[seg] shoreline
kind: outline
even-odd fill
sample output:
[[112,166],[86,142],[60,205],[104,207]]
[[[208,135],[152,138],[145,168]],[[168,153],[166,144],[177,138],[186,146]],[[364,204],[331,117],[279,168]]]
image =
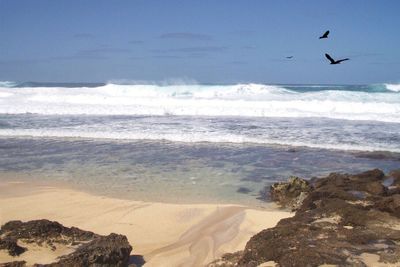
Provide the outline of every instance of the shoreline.
[[[27,221],[37,219],[47,219],[57,221],[66,226],[73,226],[103,235],[113,232],[126,235],[133,248],[132,255],[142,255],[146,261],[145,266],[179,266],[183,264],[191,266],[196,266],[206,264],[226,253],[242,250],[251,236],[266,228],[273,227],[281,219],[293,216],[293,213],[277,210],[261,210],[233,204],[176,204],[127,200],[97,195],[73,189],[59,185],[34,184],[23,182],[8,182],[0,181],[0,221],[2,225],[8,221],[15,220]],[[6,262],[11,259],[0,253],[0,262]],[[48,255],[48,262],[56,255]],[[10,257],[14,260],[19,260],[23,257]]]

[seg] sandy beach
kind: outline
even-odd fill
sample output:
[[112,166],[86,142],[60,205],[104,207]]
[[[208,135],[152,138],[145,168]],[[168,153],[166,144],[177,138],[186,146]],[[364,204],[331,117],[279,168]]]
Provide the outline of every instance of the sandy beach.
[[[250,237],[263,229],[275,226],[280,219],[292,216],[290,212],[257,210],[235,205],[199,204],[172,204],[135,201],[105,197],[58,186],[52,186],[22,182],[1,182],[0,187],[0,223],[3,224],[11,220],[20,220],[25,221],[44,218],[57,221],[68,227],[73,226],[100,234],[106,235],[113,232],[126,235],[133,248],[132,255],[143,255],[145,262],[145,266],[201,266],[219,257],[224,253],[242,250]],[[37,261],[39,256],[41,263],[50,263],[58,256],[68,253],[71,248],[57,248],[56,251],[47,250],[41,254],[25,253],[19,257],[11,257],[4,253],[0,253],[0,263],[15,260],[26,260],[29,265]],[[33,248],[37,251],[44,248]]]

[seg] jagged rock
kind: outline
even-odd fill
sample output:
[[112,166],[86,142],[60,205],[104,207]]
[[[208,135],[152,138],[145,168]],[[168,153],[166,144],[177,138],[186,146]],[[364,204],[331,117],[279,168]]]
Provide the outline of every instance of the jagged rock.
[[88,231],[81,230],[75,227],[70,227],[72,228],[65,227],[59,223],[43,219],[44,220],[34,220],[27,222],[15,221],[11,221],[2,226],[0,230],[0,235],[6,236],[9,238],[16,240],[20,239],[25,241],[29,243],[36,243],[41,246],[44,242],[50,246],[53,246],[53,242],[55,243],[70,244],[76,242],[82,242],[91,240],[99,236],[92,232]]
[[298,209],[301,205],[303,201],[307,196],[311,189],[309,182],[305,180],[298,177],[290,177],[289,182],[282,182],[271,185],[270,190],[270,196],[272,200],[276,202],[283,207],[289,208],[294,211]]
[[237,262],[239,261],[243,254],[243,251],[237,251],[239,252],[232,253],[228,253],[224,254],[221,258],[214,261],[209,264],[208,263],[208,267],[231,267],[236,266]]
[[[11,221],[2,226],[0,230],[0,235],[2,238],[0,241],[0,249],[7,249],[10,255],[14,256],[22,254],[26,249],[17,245],[18,240],[28,243],[35,243],[40,246],[46,245],[53,249],[56,249],[56,244],[60,244],[74,246],[78,248],[72,253],[61,257],[57,262],[45,265],[39,263],[34,266],[90,266],[97,267],[128,266],[130,253],[132,249],[126,237],[122,235],[112,234],[105,236],[101,236],[89,231],[85,231],[74,227],[69,228],[64,226],[59,223],[46,220],[35,220],[30,222]],[[10,262],[7,266],[24,266],[25,262]]]
[[387,187],[381,185],[386,177],[382,171],[376,169],[355,175],[333,173],[326,177],[314,181],[308,195],[293,217],[281,220],[274,228],[266,229],[252,237],[248,242],[239,259],[234,258],[228,265],[213,265],[217,266],[258,266],[266,262],[274,262],[281,266],[319,266],[325,264],[340,266],[366,266],[364,259],[360,256],[364,253],[373,254],[382,262],[396,266],[400,266],[400,197],[398,193],[389,192]]
[[14,262],[0,263],[0,267],[25,267],[26,265],[26,261],[12,261]]
[[75,266],[112,267],[111,266],[119,267],[128,266],[130,253],[132,249],[126,237],[122,235],[110,234],[109,236],[101,237],[96,239],[89,243],[83,245],[74,252],[68,255],[61,257],[58,262],[43,266],[50,267]]
[[400,169],[396,170],[394,170],[389,173],[390,177],[393,178],[393,182],[392,184],[393,186],[400,187]]
[[0,239],[0,250],[2,250],[4,249],[8,251],[9,255],[14,256],[18,256],[27,250],[26,249],[26,248],[19,246],[16,239],[5,237],[7,238]]

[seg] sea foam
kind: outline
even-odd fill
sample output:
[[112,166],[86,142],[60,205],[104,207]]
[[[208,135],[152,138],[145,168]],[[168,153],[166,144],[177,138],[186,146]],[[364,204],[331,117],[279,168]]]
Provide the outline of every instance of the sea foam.
[[[369,120],[400,123],[400,94],[394,94],[382,92],[372,93],[368,92],[335,90],[335,87],[325,89],[320,91],[300,92],[287,89],[282,86],[255,84],[218,85],[157,85],[145,84],[127,85],[107,84],[103,86],[90,88],[86,87],[67,88],[63,87],[17,87],[11,88],[7,86],[0,87],[0,114],[21,114],[28,113],[48,115],[148,115],[163,116],[167,115],[186,116],[237,116],[260,117],[317,117],[352,120]],[[398,85],[386,85],[388,89],[397,90]]]
[[395,92],[400,92],[400,84],[385,84],[387,90]]

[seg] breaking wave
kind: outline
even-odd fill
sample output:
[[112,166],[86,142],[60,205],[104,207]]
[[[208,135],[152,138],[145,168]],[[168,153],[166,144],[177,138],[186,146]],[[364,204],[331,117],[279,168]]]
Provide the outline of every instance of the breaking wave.
[[11,82],[1,82],[0,87],[0,114],[21,114],[28,113],[48,115],[146,115],[163,116],[167,115],[184,116],[237,116],[260,117],[317,117],[352,120],[369,120],[400,123],[400,94],[389,93],[399,89],[399,84],[386,84],[385,87],[390,91],[367,91],[352,85],[351,89],[341,86],[309,86],[304,90],[304,86],[283,86],[256,84],[217,85],[164,85],[144,84],[126,85],[110,84],[94,87],[14,87]]

